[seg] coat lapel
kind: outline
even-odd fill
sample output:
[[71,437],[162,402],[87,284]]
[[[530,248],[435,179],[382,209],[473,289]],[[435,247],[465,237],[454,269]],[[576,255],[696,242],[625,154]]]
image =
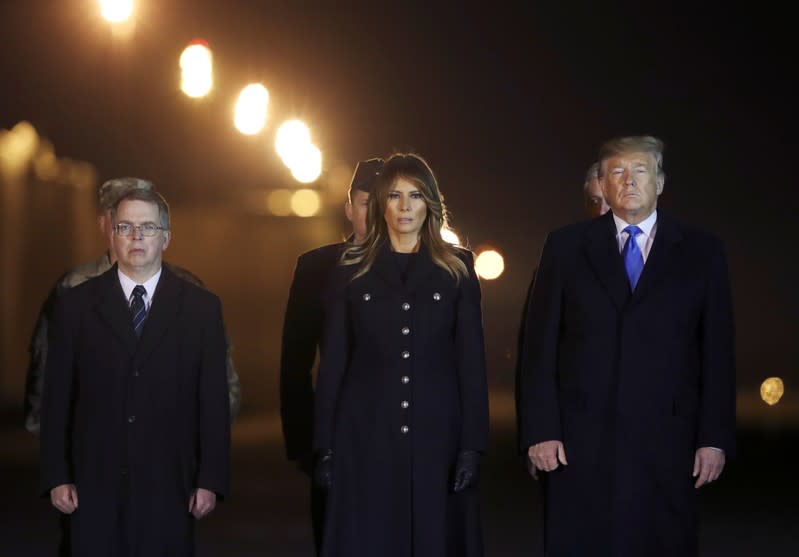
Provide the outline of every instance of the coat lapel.
[[96,308],[101,317],[130,353],[134,355],[137,345],[137,339],[134,332],[131,314],[117,274],[117,265],[113,266],[101,276],[100,293]]
[[632,299],[632,303],[637,303],[644,298],[668,275],[668,271],[673,263],[675,249],[682,239],[682,234],[677,223],[658,210],[655,237],[640,278]]
[[588,259],[598,279],[618,309],[622,309],[630,296],[630,287],[616,239],[616,231],[611,212],[595,220],[585,229],[585,246]]
[[138,343],[137,358],[138,363],[143,363],[164,337],[167,330],[174,321],[180,307],[181,293],[183,286],[182,281],[164,265],[162,269],[162,273],[152,299],[152,303],[149,311]]

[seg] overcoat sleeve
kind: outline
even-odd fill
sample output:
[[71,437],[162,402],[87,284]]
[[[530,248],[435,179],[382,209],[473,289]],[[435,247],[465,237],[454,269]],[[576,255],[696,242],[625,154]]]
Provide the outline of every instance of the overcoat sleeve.
[[229,489],[230,431],[230,410],[225,360],[226,350],[225,336],[221,306],[218,298],[214,297],[213,302],[205,317],[199,387],[199,433],[200,447],[198,463],[197,486],[214,492],[221,497],[227,496]]
[[548,440],[562,440],[557,381],[559,331],[561,327],[561,312],[563,292],[562,278],[552,235],[545,242],[529,302],[524,330],[520,376],[521,395],[518,397],[521,405],[522,449],[525,453],[529,446]]
[[706,286],[706,295],[702,318],[702,364],[700,380],[700,394],[699,421],[697,435],[697,447],[715,447],[723,449],[727,455],[732,456],[735,451],[735,338],[733,312],[726,257],[719,241],[711,261],[711,267]]
[[455,328],[455,341],[462,421],[462,426],[459,450],[471,450],[484,452],[487,448],[488,428],[488,400],[486,364],[481,303],[481,293],[479,281],[475,273],[472,254],[467,252],[465,260],[469,275],[459,283],[459,295]]
[[44,389],[42,401],[40,452],[41,473],[40,487],[43,494],[47,494],[52,488],[65,484],[74,483],[72,464],[70,458],[71,449],[69,432],[71,428],[74,382],[74,336],[77,325],[70,322],[70,318],[75,319],[78,312],[69,310],[67,297],[60,297],[56,303],[52,319],[48,332],[48,352],[44,372]]
[[320,293],[313,285],[312,269],[306,265],[302,257],[298,259],[289,294],[284,321],[282,336],[280,368],[280,408],[286,455],[292,461],[311,454],[314,397],[312,379],[312,371],[320,335],[321,305],[319,301]]
[[320,347],[320,361],[315,394],[314,417],[313,450],[336,449],[333,445],[336,407],[340,390],[350,358],[351,342],[351,325],[347,295],[347,278],[350,274],[342,267],[337,267],[331,275],[331,279],[325,291],[325,322]]

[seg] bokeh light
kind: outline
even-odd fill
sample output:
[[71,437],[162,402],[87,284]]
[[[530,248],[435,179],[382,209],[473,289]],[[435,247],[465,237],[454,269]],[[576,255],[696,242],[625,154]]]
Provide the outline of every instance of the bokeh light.
[[260,84],[248,84],[241,92],[235,105],[234,118],[235,127],[243,134],[248,135],[254,135],[260,132],[264,127],[266,122],[269,99],[269,94],[266,88]]
[[444,226],[441,229],[441,235],[444,241],[450,244],[455,245],[460,245],[460,240],[455,232],[451,229]]
[[291,208],[295,215],[302,217],[311,217],[317,214],[321,205],[320,195],[314,190],[310,189],[300,189],[293,193],[291,200]]
[[322,166],[322,155],[320,150],[312,144],[306,144],[295,153],[295,158],[292,162],[291,171],[293,177],[298,181],[302,183],[311,183],[318,179],[321,174]]
[[493,249],[488,249],[479,253],[475,260],[475,270],[479,277],[488,280],[493,280],[499,277],[504,271],[504,259],[502,255]]
[[779,377],[769,377],[763,381],[760,387],[760,394],[763,401],[768,405],[772,406],[778,403],[784,394],[784,385],[783,380]]
[[292,190],[284,189],[278,189],[270,192],[267,197],[267,207],[270,213],[276,216],[288,216],[292,214],[292,196],[294,192]]
[[288,168],[292,168],[296,165],[296,161],[302,158],[304,148],[311,144],[310,133],[308,126],[299,120],[289,120],[281,125],[277,131],[275,145],[278,154]]
[[179,62],[182,74],[181,83],[181,89],[188,97],[197,98],[206,96],[211,90],[213,83],[213,68],[212,53],[206,41],[199,39],[190,42],[182,53]]
[[100,0],[99,2],[102,16],[108,21],[112,23],[121,23],[127,20],[132,15],[133,9],[133,0]]

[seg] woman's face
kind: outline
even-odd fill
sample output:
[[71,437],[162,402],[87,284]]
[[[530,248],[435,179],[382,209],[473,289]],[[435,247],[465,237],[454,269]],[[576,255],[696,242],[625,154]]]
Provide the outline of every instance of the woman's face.
[[391,236],[405,236],[409,235],[418,236],[426,219],[427,207],[421,192],[415,183],[399,176],[388,190],[386,209],[384,216]]

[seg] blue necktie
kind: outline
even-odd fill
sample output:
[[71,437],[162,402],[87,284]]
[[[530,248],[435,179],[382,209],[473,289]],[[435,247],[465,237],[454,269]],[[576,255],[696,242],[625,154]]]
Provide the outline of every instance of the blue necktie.
[[622,255],[626,271],[632,291],[635,290],[644,266],[644,259],[635,237],[643,232],[638,226],[632,225],[627,227],[622,231],[628,233],[628,237],[622,249]]
[[147,314],[146,306],[143,297],[147,290],[141,285],[136,285],[133,291],[131,298],[130,309],[133,320],[134,331],[138,339],[140,337]]

